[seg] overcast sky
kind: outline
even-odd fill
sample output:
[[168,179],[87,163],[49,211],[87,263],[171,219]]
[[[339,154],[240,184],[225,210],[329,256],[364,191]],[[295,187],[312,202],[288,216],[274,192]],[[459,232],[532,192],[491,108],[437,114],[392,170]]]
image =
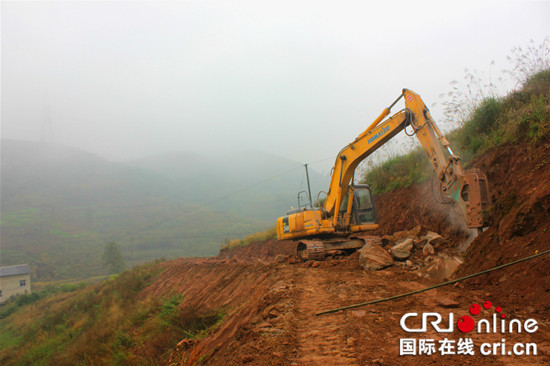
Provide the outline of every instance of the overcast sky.
[[[438,95],[450,91],[450,81],[463,80],[465,67],[493,76],[512,66],[505,60],[514,46],[527,46],[531,39],[538,45],[550,34],[550,2],[496,1],[385,1],[203,1],[170,2],[1,2],[1,138],[41,141],[43,137],[65,145],[76,146],[112,160],[125,160],[165,151],[194,151],[211,155],[237,150],[261,150],[305,163],[333,157],[342,147],[354,139],[406,87],[419,93],[429,107],[441,100]],[[444,117],[437,106],[431,108],[436,122]]]

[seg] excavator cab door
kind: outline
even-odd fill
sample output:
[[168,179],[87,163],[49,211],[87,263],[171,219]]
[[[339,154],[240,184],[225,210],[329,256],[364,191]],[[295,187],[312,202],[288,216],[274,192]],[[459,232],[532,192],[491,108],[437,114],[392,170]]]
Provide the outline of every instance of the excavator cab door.
[[352,211],[352,225],[359,225],[374,224],[376,221],[376,215],[372,193],[369,186],[364,184],[359,185],[354,185],[354,199]]

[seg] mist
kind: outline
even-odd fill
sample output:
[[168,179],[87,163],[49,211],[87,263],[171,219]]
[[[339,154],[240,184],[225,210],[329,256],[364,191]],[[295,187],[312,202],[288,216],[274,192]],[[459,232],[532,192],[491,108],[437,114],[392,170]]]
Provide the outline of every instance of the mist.
[[[463,80],[465,68],[476,69],[492,77],[507,67],[506,57],[512,47],[526,45],[531,39],[540,43],[548,34],[550,7],[548,2],[491,2],[485,1],[450,3],[424,1],[411,3],[399,1],[373,5],[356,1],[334,3],[317,1],[262,3],[250,1],[223,2],[219,1],[151,2],[1,2],[2,89],[1,100],[2,138],[51,142],[79,148],[114,161],[123,161],[168,151],[192,151],[214,157],[234,151],[259,150],[304,163],[327,160],[312,168],[328,171],[338,151],[357,136],[406,87],[418,91],[429,107],[440,100],[439,95],[448,91],[451,80]],[[435,105],[431,112],[437,122],[442,119],[441,110]],[[394,149],[405,142],[399,139]]]

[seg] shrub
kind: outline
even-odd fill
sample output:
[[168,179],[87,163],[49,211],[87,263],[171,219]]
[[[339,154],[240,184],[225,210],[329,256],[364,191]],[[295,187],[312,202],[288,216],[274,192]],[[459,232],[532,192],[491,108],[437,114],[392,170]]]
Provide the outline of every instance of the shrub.
[[374,193],[381,193],[392,190],[399,187],[409,186],[423,181],[431,176],[431,166],[422,148],[418,148],[405,155],[394,157],[379,165],[374,167],[364,174],[359,182],[369,184]]
[[276,237],[276,227],[273,227],[265,231],[255,233],[248,236],[243,239],[236,239],[232,240],[226,239],[225,243],[221,247],[222,250],[226,250],[231,249],[238,246],[247,246],[253,243],[262,242]]

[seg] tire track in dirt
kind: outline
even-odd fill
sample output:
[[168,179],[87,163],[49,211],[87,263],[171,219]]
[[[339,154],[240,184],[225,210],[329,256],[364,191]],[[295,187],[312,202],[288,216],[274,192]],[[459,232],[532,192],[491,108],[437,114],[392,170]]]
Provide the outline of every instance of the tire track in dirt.
[[296,341],[297,355],[292,365],[360,365],[353,349],[353,339],[348,338],[345,331],[343,319],[341,314],[335,314],[328,316],[318,316],[314,315],[321,309],[333,307],[335,303],[335,295],[330,293],[324,285],[321,271],[317,271],[310,268],[303,268],[298,271],[297,289],[299,293],[296,304],[294,323],[294,336]]

